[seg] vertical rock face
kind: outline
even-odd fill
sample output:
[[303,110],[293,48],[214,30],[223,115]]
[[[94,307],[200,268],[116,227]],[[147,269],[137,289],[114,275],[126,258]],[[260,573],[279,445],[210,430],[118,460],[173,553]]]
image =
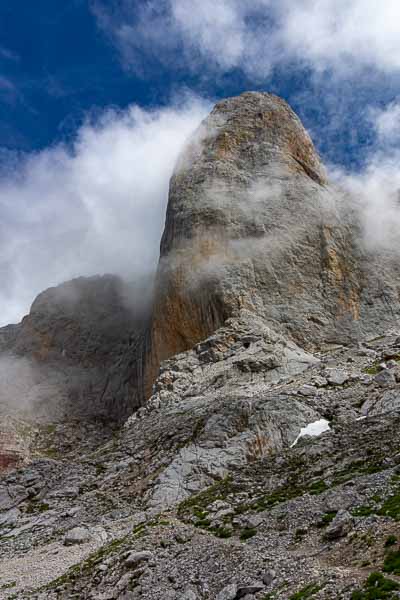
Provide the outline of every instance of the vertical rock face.
[[309,136],[295,114],[282,99],[263,93],[246,93],[218,103],[184,150],[171,181],[165,230],[162,240],[155,309],[151,334],[151,365],[148,371],[148,385],[153,381],[160,361],[192,346],[210,334],[229,317],[235,316],[244,308],[256,313],[275,329],[288,335],[307,348],[323,341],[335,341],[377,334],[399,315],[397,271],[390,258],[380,260],[379,270],[374,268],[372,259],[363,248],[358,221],[348,201],[328,185],[324,169]]
[[342,342],[380,334],[397,323],[400,314],[398,257],[370,255],[364,247],[356,205],[328,184],[324,169],[309,136],[296,115],[282,99],[266,93],[248,93],[219,102],[183,150],[170,183],[170,193],[153,306],[148,292],[138,284],[130,290],[116,277],[81,278],[44,292],[35,300],[30,313],[21,324],[0,330],[1,368],[20,382],[17,393],[15,384],[3,390],[5,395],[22,397],[27,406],[35,406],[35,415],[54,409],[60,413],[125,418],[148,398],[162,361],[188,349],[207,338],[231,318],[240,322],[242,311],[272,330],[311,352],[323,342]]

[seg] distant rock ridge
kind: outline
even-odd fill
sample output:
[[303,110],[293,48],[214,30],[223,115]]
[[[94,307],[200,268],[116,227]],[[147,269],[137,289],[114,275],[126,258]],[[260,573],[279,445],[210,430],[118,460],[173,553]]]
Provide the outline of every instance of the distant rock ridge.
[[128,285],[113,274],[86,278],[81,277],[41,293],[34,302],[29,313],[19,325],[2,328],[0,339],[0,413],[2,408],[10,413],[15,409],[27,415],[32,414],[40,419],[96,417],[102,419],[118,419],[128,415],[136,408],[135,399],[144,394],[138,394],[138,383],[142,378],[141,356],[142,340],[149,316],[149,302],[146,298],[150,293],[147,283]]
[[301,122],[284,100],[268,93],[250,92],[219,102],[184,147],[172,178],[153,301],[149,286],[138,283],[129,289],[117,276],[79,278],[40,294],[22,324],[0,329],[0,345],[3,356],[29,361],[25,368],[34,367],[34,383],[27,385],[38,415],[51,411],[123,420],[149,398],[162,361],[191,348],[214,333],[230,319],[240,319],[243,312],[252,313],[269,328],[309,352],[324,343],[354,341],[381,334],[397,324],[400,313],[399,263],[396,256],[371,255],[364,247],[359,219],[351,201],[330,185],[319,156]]

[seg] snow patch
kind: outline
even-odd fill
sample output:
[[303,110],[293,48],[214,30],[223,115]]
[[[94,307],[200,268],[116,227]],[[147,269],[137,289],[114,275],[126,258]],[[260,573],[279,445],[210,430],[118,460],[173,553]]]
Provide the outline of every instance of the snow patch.
[[301,428],[300,433],[290,447],[292,447],[296,445],[300,438],[307,436],[318,437],[323,433],[331,430],[329,423],[326,419],[321,419],[309,424],[305,427]]

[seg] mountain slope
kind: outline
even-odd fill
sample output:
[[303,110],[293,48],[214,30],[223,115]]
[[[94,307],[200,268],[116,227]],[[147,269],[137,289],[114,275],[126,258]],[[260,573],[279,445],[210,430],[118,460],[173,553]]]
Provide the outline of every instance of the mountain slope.
[[396,256],[372,254],[363,236],[358,203],[330,186],[308,134],[285,102],[269,94],[249,93],[220,102],[188,143],[173,174],[155,289],[130,286],[113,277],[75,280],[40,295],[22,324],[1,330],[0,502],[0,599],[189,600],[299,600],[304,598],[358,600],[399,597],[400,581],[400,438],[398,432],[400,397],[399,263]]

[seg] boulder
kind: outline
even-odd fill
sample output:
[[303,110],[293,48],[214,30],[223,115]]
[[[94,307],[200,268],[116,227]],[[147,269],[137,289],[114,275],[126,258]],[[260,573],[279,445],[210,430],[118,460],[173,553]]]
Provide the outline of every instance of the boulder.
[[125,565],[128,567],[135,567],[139,565],[140,563],[149,561],[153,558],[153,554],[149,551],[141,551],[139,552],[133,552],[128,555],[125,560]]
[[235,600],[236,596],[237,596],[238,588],[236,583],[232,583],[223,588],[216,596],[216,600]]
[[352,529],[354,525],[354,520],[348,512],[344,510],[340,510],[326,530],[324,536],[325,540],[333,541],[341,538],[346,536]]
[[64,545],[67,546],[78,545],[88,543],[92,539],[92,535],[88,529],[84,527],[76,527],[71,530],[67,532],[64,538]]

